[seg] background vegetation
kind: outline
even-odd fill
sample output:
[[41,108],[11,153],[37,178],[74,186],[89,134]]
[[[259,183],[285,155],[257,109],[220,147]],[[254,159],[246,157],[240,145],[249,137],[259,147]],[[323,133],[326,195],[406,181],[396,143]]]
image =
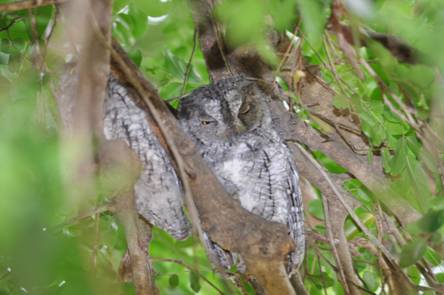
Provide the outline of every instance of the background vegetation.
[[[378,191],[366,187],[360,178],[348,178],[341,184],[359,203],[353,210],[358,218],[395,258],[415,292],[423,294],[444,293],[443,239],[444,209],[443,181],[444,177],[443,69],[444,65],[444,0],[344,0],[339,29],[332,24],[333,2],[328,0],[226,0],[216,8],[216,16],[225,26],[229,43],[234,46],[247,45],[256,47],[263,58],[275,67],[278,81],[290,97],[297,115],[322,133],[341,128],[340,123],[326,122],[325,115],[314,112],[301,83],[314,75],[332,96],[332,101],[315,102],[331,105],[333,111],[353,120],[356,132],[365,144],[353,149],[370,163],[381,162],[389,187]],[[63,177],[65,170],[62,159],[59,131],[60,121],[54,98],[57,78],[57,54],[47,47],[57,15],[55,6],[11,12],[0,11],[0,294],[134,294],[133,285],[116,280],[120,261],[127,247],[122,227],[112,214],[95,214],[82,218],[80,214],[100,207],[109,196],[92,196],[87,206],[78,207],[64,190]],[[190,7],[185,0],[115,0],[113,6],[113,36],[122,43],[133,60],[157,87],[163,99],[176,106],[181,95],[209,82],[209,75],[198,43]],[[154,228],[151,253],[156,273],[156,283],[162,294],[253,294],[249,285],[242,290],[213,271],[198,240],[193,237],[178,242]],[[309,244],[302,272],[306,289],[312,294],[345,294],[330,243],[327,238],[323,195],[315,187],[305,206]],[[361,292],[369,294],[387,294],[389,283],[381,263],[381,252],[350,216],[344,227],[355,271],[361,284]],[[289,78],[283,78],[282,57],[268,45],[270,27],[286,35],[303,60]],[[389,201],[398,196],[419,214],[416,222],[404,223],[395,218],[387,218],[395,225],[396,233],[387,231],[382,225],[381,211],[390,211]],[[410,55],[403,59],[402,50],[392,50],[371,35],[373,31],[395,36],[410,46]],[[332,174],[346,176],[350,173],[321,151],[312,151],[313,157]],[[340,36],[349,36],[355,42],[347,47]]]

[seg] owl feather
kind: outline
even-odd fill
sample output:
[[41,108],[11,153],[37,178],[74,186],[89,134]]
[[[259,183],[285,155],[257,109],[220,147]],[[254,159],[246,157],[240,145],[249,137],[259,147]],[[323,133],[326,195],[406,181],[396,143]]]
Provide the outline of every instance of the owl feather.
[[[287,225],[289,235],[295,242],[296,248],[289,256],[287,263],[287,270],[291,272],[299,266],[303,260],[305,245],[303,208],[299,186],[299,177],[291,153],[273,126],[269,106],[270,98],[256,83],[241,76],[236,76],[196,90],[183,99],[179,111],[179,119],[184,129],[194,140],[204,158],[208,163],[229,194],[241,204],[245,209],[266,219]],[[229,253],[211,241],[210,237],[205,236],[205,243],[212,260],[225,268],[229,268],[235,265],[242,272],[245,268],[241,257],[235,253]]]
[[111,77],[108,83],[108,93],[104,105],[104,131],[106,139],[123,139],[135,153],[136,152],[143,166],[143,171],[135,186],[136,207],[139,214],[151,223],[169,233],[177,239],[184,239],[189,235],[190,225],[183,211],[182,190],[181,185],[168,156],[150,127],[147,120],[149,115],[135,104],[128,90],[115,79]]

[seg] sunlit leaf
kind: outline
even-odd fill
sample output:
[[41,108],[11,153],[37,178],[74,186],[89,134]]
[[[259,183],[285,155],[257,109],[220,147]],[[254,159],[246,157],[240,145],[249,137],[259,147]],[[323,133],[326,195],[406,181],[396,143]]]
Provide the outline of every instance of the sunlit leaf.
[[418,238],[416,239],[411,241],[403,247],[401,252],[400,257],[399,265],[404,268],[405,267],[409,266],[415,263],[422,258],[427,248],[427,244],[425,240],[423,239]]

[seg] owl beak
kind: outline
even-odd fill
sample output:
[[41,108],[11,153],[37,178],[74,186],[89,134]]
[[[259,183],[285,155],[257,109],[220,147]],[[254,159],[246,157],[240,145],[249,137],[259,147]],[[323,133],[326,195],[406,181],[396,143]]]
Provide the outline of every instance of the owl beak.
[[247,130],[247,126],[240,121],[240,120],[236,120],[233,127],[233,131],[234,135],[240,135],[246,132]]

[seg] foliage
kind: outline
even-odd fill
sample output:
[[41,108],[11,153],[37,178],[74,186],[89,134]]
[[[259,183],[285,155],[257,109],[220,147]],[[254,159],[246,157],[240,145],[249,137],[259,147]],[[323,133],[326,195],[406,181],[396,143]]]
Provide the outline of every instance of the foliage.
[[[443,155],[441,126],[443,121],[432,117],[433,109],[443,109],[442,74],[444,67],[444,16],[444,0],[402,0],[348,1],[349,14],[342,20],[357,33],[360,26],[395,35],[408,42],[421,52],[421,63],[411,65],[400,62],[380,43],[373,41],[356,47],[357,59],[366,62],[359,63],[361,78],[342,50],[337,36],[325,28],[331,14],[331,1],[323,0],[226,0],[215,9],[218,19],[225,24],[229,41],[235,46],[248,45],[256,46],[261,55],[276,65],[280,63],[267,38],[267,32],[273,28],[280,32],[294,33],[293,23],[301,23],[301,30],[297,34],[302,56],[309,64],[317,66],[321,79],[336,93],[332,103],[336,110],[352,113],[359,121],[360,130],[368,143],[367,157],[370,162],[380,156],[390,187],[420,213],[421,219],[399,230],[407,241],[395,243],[390,249],[414,285],[428,286],[421,269],[431,269],[436,284],[444,284],[442,237],[444,233]],[[28,11],[0,12],[0,294],[104,294],[118,290],[122,294],[135,294],[132,285],[119,283],[116,278],[120,260],[127,248],[122,227],[114,216],[106,214],[65,223],[80,212],[63,188],[63,160],[60,153],[59,120],[53,96],[53,82],[58,78],[49,51],[46,63],[39,65],[37,56],[46,54],[46,35],[56,15],[54,7],[48,6]],[[209,78],[195,32],[191,11],[185,0],[115,0],[113,11],[113,34],[123,44],[133,60],[158,88],[162,97],[176,106],[181,95],[209,82]],[[213,271],[203,249],[194,237],[178,242],[159,230],[154,229],[151,251],[156,272],[156,283],[162,294],[216,294],[218,288],[225,294],[242,294],[240,289]],[[312,240],[303,267],[305,285],[310,294],[345,294],[338,276],[330,245],[324,241]],[[357,241],[369,239],[349,217],[344,227],[347,239],[353,247],[353,265],[367,292],[385,295],[384,279],[375,253]],[[354,211],[369,230],[381,239],[387,234],[378,229],[378,211],[391,196],[388,192],[373,192],[357,179],[348,179],[342,186],[361,203]],[[307,220],[314,220],[311,230],[316,234],[325,235],[323,196],[318,190],[317,197],[309,202],[306,211]],[[349,172],[322,152],[314,150],[313,155],[330,173],[341,175]],[[299,110],[316,129],[323,130],[297,95],[292,93]],[[436,124],[438,134],[427,146],[422,131],[427,124]],[[89,208],[100,206],[103,196],[89,199]],[[37,36],[32,31],[34,17]]]

